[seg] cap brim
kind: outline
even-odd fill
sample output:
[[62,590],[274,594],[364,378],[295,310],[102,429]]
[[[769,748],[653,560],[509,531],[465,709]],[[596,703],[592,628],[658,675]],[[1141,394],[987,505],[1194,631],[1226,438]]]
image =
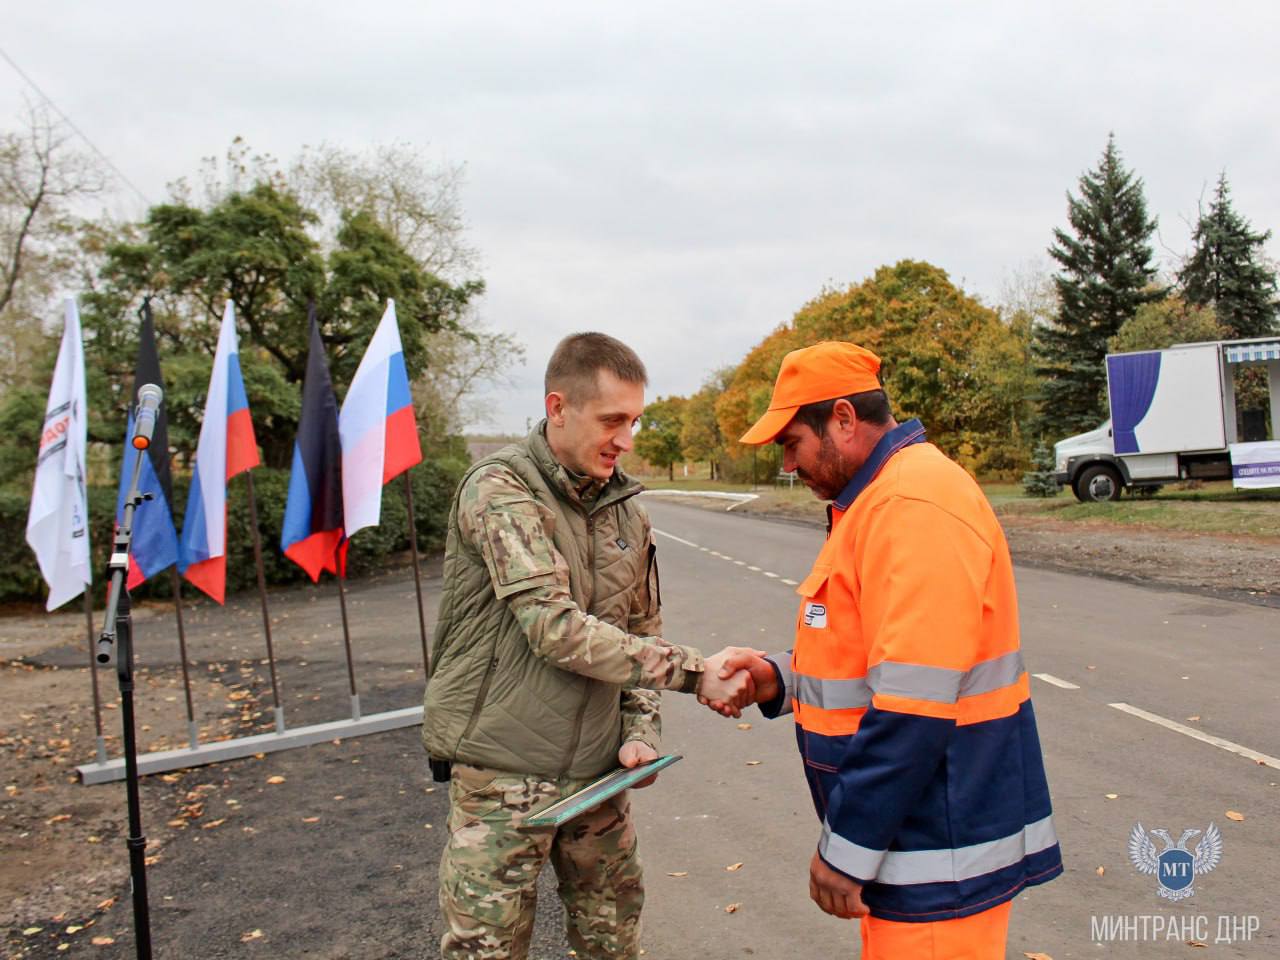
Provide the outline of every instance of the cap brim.
[[751,445],[759,445],[771,442],[792,420],[799,407],[790,407],[769,410],[741,437],[739,442]]

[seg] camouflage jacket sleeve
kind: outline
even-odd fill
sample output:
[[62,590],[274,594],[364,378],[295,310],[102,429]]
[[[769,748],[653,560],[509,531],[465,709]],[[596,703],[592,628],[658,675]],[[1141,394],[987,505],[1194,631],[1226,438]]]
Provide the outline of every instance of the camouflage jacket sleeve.
[[506,602],[525,633],[533,653],[562,669],[626,687],[692,691],[702,667],[702,657],[696,649],[671,644],[658,637],[631,634],[584,612],[571,597],[568,564],[553,544],[554,513],[539,503],[521,480],[504,466],[496,465],[472,474],[461,493],[457,516],[461,539],[483,557],[497,598]]

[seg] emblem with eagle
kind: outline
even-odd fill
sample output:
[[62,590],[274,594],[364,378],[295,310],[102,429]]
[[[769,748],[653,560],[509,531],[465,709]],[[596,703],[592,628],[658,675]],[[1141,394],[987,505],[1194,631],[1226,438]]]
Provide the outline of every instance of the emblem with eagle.
[[[1157,876],[1159,896],[1176,902],[1194,895],[1194,878],[1212,871],[1218,864],[1222,855],[1222,837],[1217,827],[1211,822],[1192,852],[1187,849],[1187,843],[1203,832],[1196,829],[1186,829],[1175,843],[1168,831],[1154,828],[1147,832],[1139,822],[1131,832],[1128,843],[1129,859],[1140,873]],[[1159,838],[1166,848],[1158,854],[1151,836]]]

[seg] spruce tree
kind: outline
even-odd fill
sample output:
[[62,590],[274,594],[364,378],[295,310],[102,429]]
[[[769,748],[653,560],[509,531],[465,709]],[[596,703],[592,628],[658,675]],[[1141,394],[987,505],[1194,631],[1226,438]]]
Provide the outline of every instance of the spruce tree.
[[1125,168],[1112,134],[1097,167],[1080,176],[1078,197],[1067,194],[1070,231],[1054,229],[1054,242],[1047,251],[1062,268],[1053,278],[1059,302],[1056,317],[1036,330],[1034,353],[1041,382],[1040,432],[1054,440],[1096,427],[1107,415],[1104,360],[1108,341],[1142,304],[1160,299],[1164,292],[1156,286],[1151,241],[1157,219],[1148,218],[1142,180]]
[[1194,305],[1212,307],[1228,338],[1264,337],[1275,333],[1277,312],[1277,280],[1275,272],[1263,261],[1263,246],[1271,235],[1270,231],[1254,233],[1248,222],[1233,209],[1226,176],[1222,173],[1207,213],[1202,211],[1192,237],[1194,249],[1178,276],[1185,300]]

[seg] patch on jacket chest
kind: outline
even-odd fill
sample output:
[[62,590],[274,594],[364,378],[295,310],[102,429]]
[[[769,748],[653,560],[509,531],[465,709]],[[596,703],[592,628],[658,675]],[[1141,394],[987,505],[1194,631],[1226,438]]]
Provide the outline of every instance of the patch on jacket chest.
[[810,601],[805,604],[803,619],[805,626],[810,628],[821,629],[826,628],[827,624],[827,607],[823,604]]

